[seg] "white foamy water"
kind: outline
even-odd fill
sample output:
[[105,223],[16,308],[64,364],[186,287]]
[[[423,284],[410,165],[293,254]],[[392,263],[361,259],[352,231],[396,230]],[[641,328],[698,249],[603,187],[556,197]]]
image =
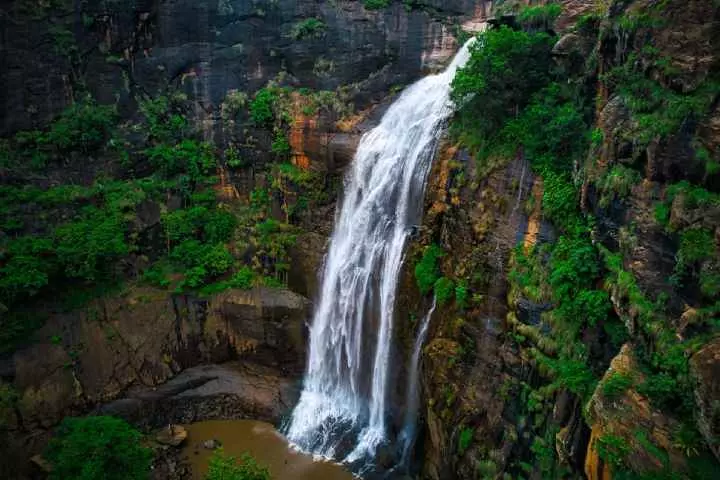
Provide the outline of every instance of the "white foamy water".
[[[310,332],[309,356],[303,391],[287,429],[287,438],[301,449],[314,454],[349,462],[372,459],[378,445],[387,440],[388,383],[396,290],[406,241],[420,215],[426,180],[444,123],[451,113],[450,85],[456,71],[469,57],[470,39],[443,73],[426,77],[407,88],[386,112],[378,126],[363,136],[345,181],[345,195],[335,225],[324,267],[322,285]],[[338,458],[340,451],[347,451],[348,444],[355,448],[344,458]]]

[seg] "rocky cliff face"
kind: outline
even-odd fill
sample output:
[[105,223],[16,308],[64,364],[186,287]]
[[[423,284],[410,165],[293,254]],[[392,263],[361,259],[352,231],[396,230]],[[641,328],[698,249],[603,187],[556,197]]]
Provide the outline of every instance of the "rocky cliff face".
[[[709,285],[717,256],[715,209],[715,170],[705,162],[717,162],[716,136],[718,45],[718,9],[714,2],[667,2],[619,1],[599,3],[567,0],[553,28],[561,33],[553,50],[556,65],[574,82],[587,87],[588,102],[596,108],[589,156],[577,163],[574,180],[584,182],[578,204],[595,219],[592,236],[605,260],[606,278],[596,284],[610,295],[613,306],[604,323],[623,328],[585,326],[573,341],[584,346],[590,376],[597,375],[592,391],[579,391],[582,371],[558,373],[556,359],[564,341],[551,312],[559,306],[551,291],[553,268],[548,262],[553,246],[564,232],[547,220],[545,179],[532,171],[521,150],[481,171],[461,145],[447,149],[434,169],[426,200],[425,219],[406,266],[400,322],[420,316],[429,308],[428,298],[418,294],[416,269],[429,245],[436,244],[445,253],[438,261],[439,272],[450,284],[446,301],[433,316],[431,335],[424,352],[425,429],[423,478],[498,478],[501,474],[531,478],[673,478],[710,478],[718,468],[710,452],[716,452],[716,429],[710,404],[718,401],[713,378],[717,329],[713,326],[718,291]],[[499,16],[492,23],[520,24],[507,5],[497,5]],[[674,103],[675,95],[700,102],[690,115]],[[634,77],[618,80],[618,69],[632,69]],[[413,323],[405,323],[403,338],[413,338]],[[691,242],[705,253],[687,254]],[[690,239],[699,229],[707,233],[701,240]],[[643,102],[665,102],[663,107],[646,106]]]
[[[425,73],[437,69],[455,53],[460,23],[480,21],[489,10],[489,2],[432,0],[409,6],[394,2],[388,7],[370,11],[359,1],[123,1],[93,2],[13,0],[0,8],[2,88],[0,95],[0,177],[3,199],[0,266],[5,269],[13,255],[7,243],[23,235],[55,237],[56,228],[83,216],[86,207],[110,205],[101,183],[135,185],[118,196],[130,202],[120,207],[125,241],[133,246],[119,256],[100,260],[123,288],[77,300],[73,292],[93,282],[49,274],[50,287],[27,290],[30,296],[21,301],[3,285],[0,313],[2,332],[0,433],[4,436],[0,477],[24,476],[23,460],[41,449],[52,427],[63,417],[100,409],[152,428],[163,422],[250,416],[275,421],[289,408],[304,366],[306,323],[332,219],[343,167],[351,159],[360,135],[374,124],[390,96]],[[231,213],[241,225],[224,244],[236,264],[252,268],[256,286],[199,295],[180,286],[188,273],[173,273],[152,287],[143,276],[169,254],[176,242],[169,238],[167,216],[195,207]],[[202,173],[214,176],[201,180],[190,170],[169,172],[158,168],[152,149],[171,148],[168,159],[182,157],[183,138],[206,143],[218,161]],[[73,106],[87,102],[93,105],[111,105],[114,110],[112,124],[89,149],[84,139],[66,149],[74,135],[92,128],[92,122],[67,131],[63,119],[75,120]],[[86,189],[79,197],[62,195],[46,205],[16,192],[34,190]],[[258,90],[272,88],[271,120],[253,118],[252,104]],[[171,180],[150,197],[129,201],[141,178],[156,183],[158,175]],[[38,163],[15,161],[37,148],[49,154]],[[200,365],[239,360],[238,368],[205,370]],[[215,191],[215,200],[198,203],[191,193]],[[261,274],[281,279],[280,285],[262,286]],[[260,232],[257,224],[280,225],[282,231]],[[59,135],[51,141],[42,136],[55,129]],[[64,293],[54,292],[59,283],[68,283]],[[88,230],[77,243],[88,243]],[[38,258],[52,262],[45,251]]]
[[[69,307],[25,277],[32,293],[18,301],[0,298],[3,353],[0,363],[0,432],[4,437],[0,475],[16,476],[18,459],[40,450],[52,427],[65,415],[98,411],[119,415],[148,428],[172,421],[251,416],[275,421],[291,405],[304,364],[305,328],[345,163],[351,159],[361,133],[371,126],[397,89],[440,65],[457,49],[456,26],[474,27],[489,14],[491,2],[466,0],[393,2],[386,8],[367,10],[360,1],[119,1],[89,2],[13,0],[1,9],[0,133],[22,152],[20,165],[12,164],[6,143],[0,144],[0,175],[3,203],[0,265],[4,275],[11,259],[34,255],[60,263],[44,245],[18,253],[9,240],[37,236],[106,201],[129,227],[123,234],[132,247],[116,258],[99,257],[125,285],[122,290]],[[440,297],[423,357],[422,439],[416,452],[420,478],[593,478],[712,478],[718,456],[718,347],[717,332],[720,109],[717,95],[719,10],[716,1],[564,0],[557,20],[527,24],[559,34],[553,52],[555,65],[594,109],[587,158],[576,159],[572,181],[582,186],[575,206],[592,221],[591,242],[603,266],[593,286],[608,296],[612,307],[601,321],[574,332],[573,342],[582,347],[587,368],[560,372],[556,361],[565,341],[552,317],[558,303],[551,291],[551,251],[563,234],[543,205],[552,180],[536,173],[523,149],[489,163],[476,163],[469,147],[447,138],[434,165],[425,202],[425,217],[407,254],[398,301],[397,357],[409,359],[417,320],[430,308],[430,297],[420,293],[415,268],[435,244]],[[234,266],[212,278],[221,293],[182,289],[195,266],[150,286],[145,274],[165,262],[179,241],[173,232],[172,214],[191,224],[194,209],[233,213],[238,227],[223,242]],[[72,148],[34,134],[88,95],[117,109],[117,121],[101,149]],[[187,136],[208,142],[218,159],[207,171],[214,176],[188,179],[190,170],[166,172],[155,163],[182,156],[189,147],[165,132],[176,121]],[[7,351],[4,341],[37,326],[11,322],[12,313],[40,312],[46,322]],[[26,187],[92,187],[92,191],[29,201]],[[523,27],[515,13],[526,1],[498,2],[495,23]],[[108,179],[131,183],[162,173],[164,181],[151,193],[138,182],[118,196]],[[266,116],[254,102],[263,88],[275,96]],[[88,281],[52,272],[48,275],[84,288]],[[241,264],[254,271],[253,282],[235,278]],[[396,404],[401,407],[405,382],[397,381]],[[209,234],[198,226],[191,234],[204,241]],[[195,194],[216,192],[210,203]],[[30,167],[46,149],[41,168]],[[237,360],[228,366],[204,365]]]

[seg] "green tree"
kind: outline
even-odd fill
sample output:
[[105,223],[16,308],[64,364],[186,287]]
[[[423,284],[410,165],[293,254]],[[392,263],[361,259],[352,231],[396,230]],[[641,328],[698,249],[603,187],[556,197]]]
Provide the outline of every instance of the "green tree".
[[465,67],[459,70],[452,84],[452,98],[459,108],[452,128],[462,136],[466,144],[479,150],[489,148],[507,120],[528,104],[533,95],[548,84],[551,74],[553,37],[543,32],[531,33],[515,30],[505,26],[498,29],[492,29],[480,34],[476,43],[471,49],[471,56]]
[[107,416],[64,419],[44,453],[46,457],[53,467],[50,477],[53,480],[139,480],[148,478],[152,456],[151,450],[141,445],[142,435],[123,420]]
[[236,457],[225,455],[221,447],[214,453],[210,460],[206,480],[267,480],[271,479],[269,471],[266,467],[259,465],[253,457],[247,453],[241,455],[238,463]]

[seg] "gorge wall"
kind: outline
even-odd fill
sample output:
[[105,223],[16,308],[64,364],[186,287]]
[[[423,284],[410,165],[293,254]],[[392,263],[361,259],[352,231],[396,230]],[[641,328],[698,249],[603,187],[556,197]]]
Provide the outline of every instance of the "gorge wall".
[[[361,1],[108,0],[102,2],[13,0],[1,7],[0,176],[0,477],[25,479],[34,468],[24,460],[41,451],[53,427],[65,416],[105,411],[152,429],[169,421],[253,417],[277,422],[295,402],[305,361],[306,328],[344,171],[362,133],[375,124],[401,87],[442,66],[458,48],[462,27],[474,29],[489,15],[493,26],[554,34],[551,61],[561,82],[574,88],[588,127],[565,183],[576,188],[559,216],[553,208],[563,191],[525,144],[488,159],[451,128],[430,173],[423,220],[407,252],[397,299],[395,358],[409,360],[418,322],[440,296],[422,356],[420,426],[415,458],[420,479],[521,478],[713,478],[717,477],[720,342],[717,336],[720,105],[718,95],[720,9],[714,0],[404,1],[369,11]],[[395,418],[402,419],[405,365],[393,373]],[[559,17],[543,11],[522,15],[524,5],[560,4]],[[576,236],[561,218],[579,217],[590,226]],[[429,288],[417,280],[420,263],[434,271]],[[573,311],[568,305],[582,293],[586,302]],[[205,365],[231,361],[227,368]],[[578,321],[568,326],[567,311]]]
[[[713,478],[720,470],[717,461],[716,395],[717,341],[717,290],[711,285],[718,256],[717,225],[714,215],[716,192],[718,77],[718,6],[714,2],[579,1],[561,1],[562,11],[547,9],[514,16],[512,2],[497,2],[493,24],[498,28],[505,24],[530,32],[547,31],[558,34],[551,54],[556,76],[574,92],[573,105],[587,105],[586,156],[572,158],[564,185],[577,185],[576,193],[557,182],[556,171],[543,165],[538,146],[522,145],[522,132],[511,137],[507,150],[473,157],[473,147],[451,135],[431,173],[423,224],[407,259],[399,316],[405,349],[412,348],[414,321],[430,309],[430,294],[420,294],[431,266],[430,291],[444,299],[436,309],[424,354],[425,430],[422,450],[423,478]],[[565,121],[559,110],[532,128],[553,131],[564,150],[570,145],[552,125]],[[600,307],[571,306],[567,298],[598,297]],[[572,193],[557,216],[558,201],[566,188]],[[584,219],[580,225],[567,221],[576,209]],[[542,100],[551,105],[550,92]]]
[[[0,330],[0,393],[2,442],[0,477],[23,478],[38,470],[28,459],[42,450],[53,428],[63,417],[101,411],[118,415],[146,428],[209,418],[258,418],[278,423],[295,401],[306,355],[306,326],[332,221],[342,174],[363,132],[376,123],[392,95],[424,74],[442,67],[457,50],[456,34],[463,22],[481,20],[489,9],[489,1],[422,2],[410,7],[398,3],[372,11],[358,1],[117,1],[99,2],[14,0],[0,7],[1,59],[0,171],[2,204]],[[196,367],[232,361],[230,369]]]

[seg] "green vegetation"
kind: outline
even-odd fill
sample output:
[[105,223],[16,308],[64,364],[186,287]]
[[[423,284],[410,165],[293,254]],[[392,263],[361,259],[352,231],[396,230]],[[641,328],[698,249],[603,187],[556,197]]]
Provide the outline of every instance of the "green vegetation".
[[237,460],[235,457],[226,455],[221,448],[214,452],[209,462],[208,472],[206,476],[206,480],[270,480],[270,474],[267,468],[258,464],[252,456],[246,453]]
[[620,94],[633,115],[637,127],[626,133],[627,138],[637,140],[643,147],[653,140],[676,133],[683,123],[704,114],[711,104],[719,87],[718,81],[707,81],[690,93],[679,93],[665,86],[645,73],[642,65],[649,63],[653,64],[656,70],[662,70],[664,74],[673,73],[667,70],[670,60],[660,57],[656,49],[648,45],[640,53],[634,52],[630,54],[624,64],[614,68],[606,74],[604,78],[608,85]]
[[455,286],[454,282],[450,279],[446,277],[439,277],[435,282],[433,287],[434,289],[435,297],[439,305],[444,305],[449,300],[453,298],[455,294]]
[[599,205],[603,208],[609,207],[613,201],[622,200],[628,197],[633,187],[641,182],[641,176],[639,172],[633,169],[620,165],[614,165],[611,169],[595,182],[600,194]]
[[627,456],[630,451],[630,448],[627,443],[622,437],[607,433],[598,438],[596,447],[598,454],[602,460],[615,467],[619,467],[623,465]]
[[363,0],[364,7],[368,10],[376,10],[388,7],[390,4],[390,0]]
[[83,154],[95,153],[99,149],[104,146],[109,139],[111,131],[117,119],[117,114],[114,107],[97,105],[94,101],[87,99],[70,106],[45,130],[23,131],[17,133],[9,142],[5,144],[4,151],[0,157],[0,166],[21,168],[27,166],[37,169],[45,166],[48,161],[66,159],[74,153]]
[[519,12],[518,19],[525,27],[530,29],[539,28],[544,30],[551,28],[553,23],[562,12],[562,6],[557,3],[549,3],[545,5],[531,6],[524,8]]
[[113,417],[99,416],[80,418],[66,418],[58,428],[50,442],[44,455],[54,468],[50,474],[50,479],[107,480],[133,480],[148,479],[152,454],[150,449],[141,445],[142,435],[125,422]]
[[257,92],[255,96],[251,102],[249,107],[250,111],[250,117],[254,124],[258,126],[267,126],[271,125],[275,117],[274,107],[278,100],[278,95],[273,89],[267,88],[263,88]]
[[460,431],[458,442],[458,452],[461,456],[468,448],[471,444],[473,440],[474,433],[474,429],[470,427],[463,427]]
[[17,407],[17,403],[19,399],[19,395],[13,386],[0,381],[0,432],[2,432],[11,422],[15,415],[15,408]]
[[504,154],[509,147],[504,139],[503,127],[514,111],[524,108],[535,94],[549,82],[553,37],[545,33],[529,33],[504,27],[492,29],[480,34],[479,40],[471,49],[471,57],[465,67],[458,72],[452,84],[452,97],[459,108],[452,125],[452,131],[464,144],[477,152],[479,161],[487,161],[500,150]]
[[625,374],[617,372],[613,372],[608,378],[603,381],[602,386],[602,392],[604,396],[610,399],[615,399],[622,395],[632,384],[633,382],[631,377]]
[[291,37],[295,40],[299,40],[311,38],[318,38],[322,37],[325,31],[326,27],[325,23],[321,20],[317,18],[307,18],[295,24],[291,31]]
[[432,244],[425,248],[422,258],[416,265],[414,270],[416,282],[421,293],[425,295],[431,291],[439,277],[439,272],[438,261],[445,254],[437,244]]

